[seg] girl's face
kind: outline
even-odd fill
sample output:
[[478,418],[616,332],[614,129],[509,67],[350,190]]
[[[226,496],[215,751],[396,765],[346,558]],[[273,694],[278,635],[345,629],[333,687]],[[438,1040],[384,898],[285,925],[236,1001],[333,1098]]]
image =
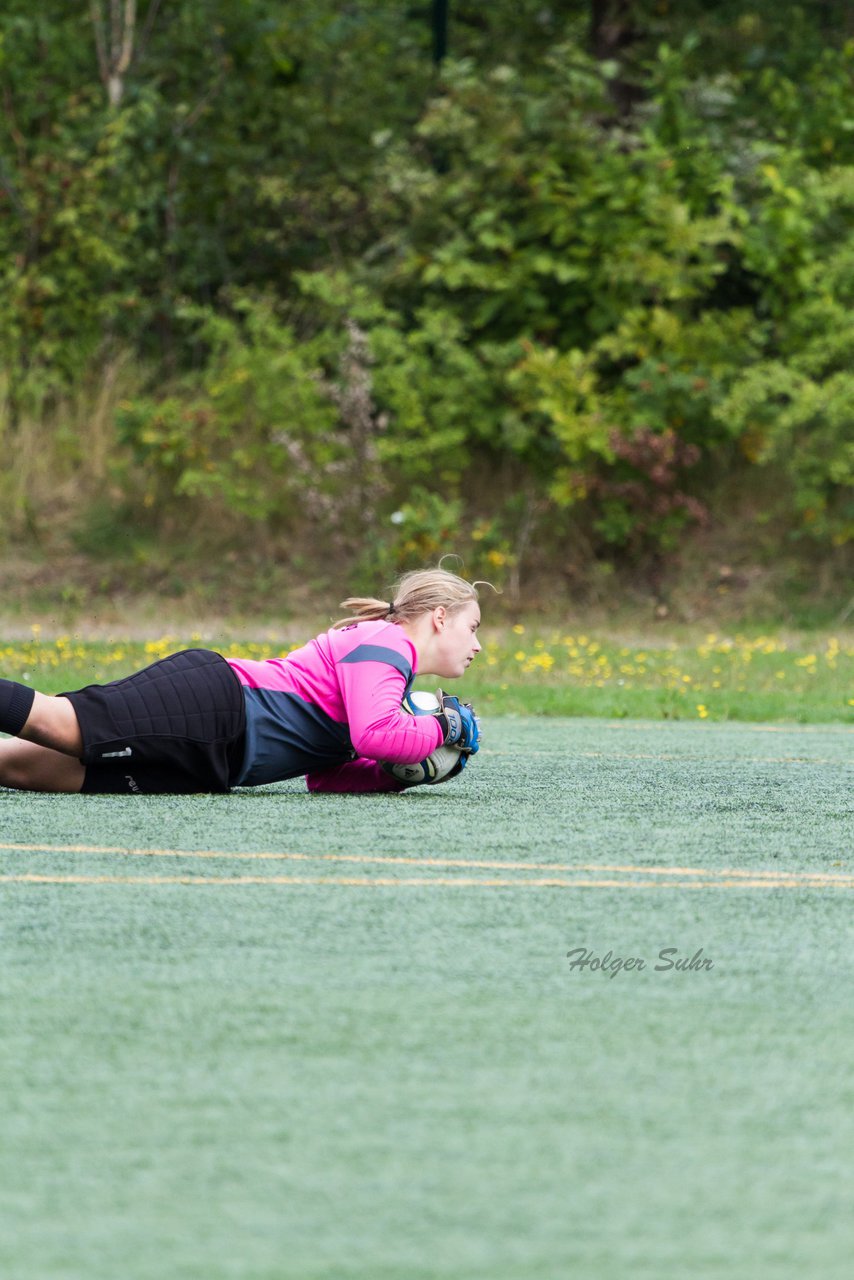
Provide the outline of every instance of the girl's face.
[[481,649],[477,636],[477,629],[480,624],[480,608],[475,600],[462,607],[449,612],[443,608],[434,610],[435,641],[433,673],[447,679],[455,679],[462,676]]

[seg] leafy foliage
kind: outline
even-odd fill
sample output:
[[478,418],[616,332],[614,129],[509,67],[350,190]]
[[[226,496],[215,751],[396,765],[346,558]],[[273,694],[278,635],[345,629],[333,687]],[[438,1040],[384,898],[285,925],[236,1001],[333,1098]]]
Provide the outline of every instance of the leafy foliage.
[[723,517],[712,501],[722,479],[766,469],[779,506],[762,514],[813,544],[841,547],[852,539],[852,217],[854,47],[842,12],[770,4],[622,4],[619,30],[591,32],[589,4],[452,5],[452,58],[438,75],[430,65],[427,14],[396,5],[256,0],[141,6],[120,88],[106,91],[89,6],[9,0],[0,23],[0,357],[3,366],[1,431],[16,432],[25,418],[52,424],[97,371],[131,355],[148,370],[148,391],[126,396],[114,420],[113,482],[157,521],[177,502],[200,525],[278,535],[297,529],[374,567],[434,555],[449,539],[467,546],[480,570],[515,574],[533,545],[559,557],[570,533],[603,560],[618,554],[637,565],[676,555],[686,528]]

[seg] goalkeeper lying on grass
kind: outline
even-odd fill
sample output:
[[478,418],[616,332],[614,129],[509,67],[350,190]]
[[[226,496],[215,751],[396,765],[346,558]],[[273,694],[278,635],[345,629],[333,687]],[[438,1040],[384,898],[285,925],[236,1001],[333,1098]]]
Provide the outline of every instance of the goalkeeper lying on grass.
[[260,785],[305,774],[311,791],[358,792],[395,791],[433,776],[434,753],[444,745],[454,748],[452,769],[443,776],[456,776],[478,747],[478,723],[470,706],[440,692],[436,714],[409,714],[401,707],[416,674],[459,679],[480,650],[477,634],[480,618],[476,586],[439,567],[403,575],[390,602],[355,597],[343,603],[352,615],[284,658],[259,661],[227,659],[210,650],[193,649],[176,653],[125,679],[56,696],[43,695],[22,684],[0,678],[0,730],[14,737],[0,743],[0,786],[39,791],[132,794],[225,792],[234,786]]

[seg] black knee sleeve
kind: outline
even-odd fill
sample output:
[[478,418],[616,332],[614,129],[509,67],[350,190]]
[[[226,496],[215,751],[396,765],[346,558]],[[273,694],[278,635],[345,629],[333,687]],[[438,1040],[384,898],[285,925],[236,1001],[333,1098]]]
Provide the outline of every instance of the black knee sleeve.
[[16,737],[24,727],[31,711],[36,691],[26,685],[6,679],[0,679],[0,731]]

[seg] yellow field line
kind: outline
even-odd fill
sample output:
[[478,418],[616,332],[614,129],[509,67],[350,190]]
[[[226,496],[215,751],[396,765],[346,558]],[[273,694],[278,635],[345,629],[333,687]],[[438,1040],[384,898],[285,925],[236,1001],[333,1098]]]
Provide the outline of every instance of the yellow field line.
[[[684,753],[652,753],[606,752],[585,750],[574,753],[574,757],[610,760],[645,760],[657,762],[684,762],[728,765],[794,763],[839,766],[846,769],[854,768],[854,760],[840,758],[808,757],[728,757]],[[521,748],[517,751],[481,748],[481,754],[507,759],[522,755],[526,758],[543,758],[566,757],[566,750],[557,748],[546,750]]]
[[[26,883],[35,884],[100,885],[157,885],[240,886],[281,885],[304,886],[334,885],[366,888],[393,887],[559,888],[602,887],[625,889],[644,889],[795,888],[828,887],[804,882],[757,880],[719,880],[703,882],[663,882],[597,879],[563,879],[556,877],[521,880],[501,878],[433,877],[310,876],[269,876],[206,877],[182,876],[123,876],[47,875],[24,873],[17,875],[0,875],[0,884]],[[854,888],[852,882],[837,886],[843,888]]]
[[0,851],[30,853],[72,853],[85,855],[247,861],[341,862],[372,865],[409,866],[527,872],[545,872],[551,874],[608,873],[624,875],[660,877],[712,877],[761,881],[838,885],[844,887],[854,883],[854,874],[848,872],[792,871],[781,869],[707,868],[606,864],[519,862],[494,859],[463,859],[393,855],[251,851],[182,850],[117,846],[28,844],[0,842]]
[[[847,769],[854,768],[854,763],[849,760],[827,760],[825,756],[811,755],[739,755],[731,759],[715,755],[687,755],[683,753],[668,755],[650,751],[580,751],[577,754],[600,760],[683,760],[694,763],[701,759],[704,764],[840,764]],[[524,755],[555,755],[554,751],[544,751],[540,753],[533,751],[525,751]]]
[[[639,760],[737,765],[745,764],[796,763],[823,765],[836,765],[847,769],[854,768],[854,760],[839,758],[813,757],[727,757],[680,752],[676,753],[649,753],[609,752],[582,750],[574,753],[575,757],[611,760]],[[566,757],[566,751],[561,748],[542,750],[534,748],[521,748],[517,750],[481,748],[481,755],[510,759],[522,754],[525,758],[543,758]]]

